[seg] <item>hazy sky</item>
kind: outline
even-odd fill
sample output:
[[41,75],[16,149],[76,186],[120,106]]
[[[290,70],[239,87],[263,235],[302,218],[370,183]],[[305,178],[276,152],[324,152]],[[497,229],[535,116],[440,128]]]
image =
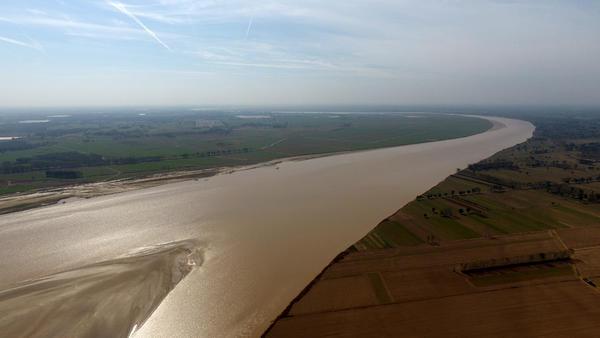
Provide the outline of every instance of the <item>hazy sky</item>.
[[600,104],[600,1],[594,0],[495,0],[439,0],[303,0],[228,1],[224,0],[21,0],[0,2],[0,106],[87,105],[260,104],[576,104],[586,105]]

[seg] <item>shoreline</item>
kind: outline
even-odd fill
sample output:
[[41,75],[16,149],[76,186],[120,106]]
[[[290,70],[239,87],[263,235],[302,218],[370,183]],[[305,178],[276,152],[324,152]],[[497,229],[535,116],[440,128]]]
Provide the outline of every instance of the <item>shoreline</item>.
[[495,116],[489,116],[458,114],[450,114],[461,116],[480,118],[488,121],[493,125],[487,130],[467,136],[428,141],[417,143],[411,143],[394,146],[368,149],[363,149],[301,155],[280,158],[248,165],[218,167],[205,169],[178,170],[169,172],[158,173],[139,178],[129,178],[72,185],[0,196],[0,215],[30,210],[68,202],[77,199],[87,199],[96,197],[116,194],[136,190],[192,180],[206,179],[214,176],[263,167],[275,166],[283,162],[300,161],[345,154],[365,152],[391,148],[461,139],[478,135],[505,128],[507,126],[498,121],[494,120]]
[[[260,336],[262,338],[266,337],[274,327],[280,319],[286,318],[289,314],[293,306],[299,302],[319,281],[325,272],[334,265],[342,260],[353,251],[350,250],[354,247],[354,243],[338,254],[325,266],[322,269],[289,303],[281,312],[279,315],[272,320],[268,326]],[[507,126],[498,121],[489,120],[493,124],[491,128],[485,132],[488,132],[505,128]],[[406,205],[401,205],[392,215],[402,209]],[[494,153],[488,157],[482,160],[492,157]],[[390,217],[383,217],[382,220],[384,220]],[[482,117],[475,115],[468,115],[471,116]],[[430,189],[436,186],[436,184],[428,189]],[[377,227],[376,224],[373,228]],[[511,236],[510,234],[505,236]],[[468,239],[463,241],[469,241]],[[452,175],[447,176],[451,177]]]

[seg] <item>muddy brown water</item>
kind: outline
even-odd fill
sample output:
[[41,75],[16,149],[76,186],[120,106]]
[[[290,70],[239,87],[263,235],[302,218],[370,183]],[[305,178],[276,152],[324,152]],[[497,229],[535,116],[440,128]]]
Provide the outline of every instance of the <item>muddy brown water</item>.
[[[188,181],[84,200],[0,216],[0,318],[13,314],[14,302],[2,304],[2,293],[23,282],[70,270],[76,287],[78,267],[84,267],[89,281],[89,267],[101,262],[103,269],[136,249],[181,241],[203,244],[195,249],[204,258],[172,290],[141,328],[137,327],[136,337],[223,337],[260,335],[269,324],[333,257],[363,236],[381,220],[456,170],[530,138],[534,128],[529,122],[500,118],[490,118],[497,126],[486,132],[465,138],[343,154],[257,167],[194,181]],[[96,311],[89,299],[121,298],[109,292],[127,292],[126,284],[110,279],[117,288],[90,287],[73,302],[85,298],[91,304],[86,311]],[[25,330],[35,323],[42,333],[45,323],[68,327],[74,320],[49,313],[40,318],[17,317]],[[156,290],[156,283],[141,291],[138,284],[136,290],[152,300],[154,293],[165,293],[167,289]],[[136,273],[151,275],[167,268],[160,264],[160,271],[138,269]],[[104,330],[93,323],[88,323],[96,333]],[[27,301],[34,304],[37,299],[27,296]],[[116,330],[113,322],[105,330]],[[111,305],[103,302],[104,311]],[[147,263],[151,268],[159,263]],[[0,320],[0,327],[8,324]],[[50,297],[58,297],[54,291]]]

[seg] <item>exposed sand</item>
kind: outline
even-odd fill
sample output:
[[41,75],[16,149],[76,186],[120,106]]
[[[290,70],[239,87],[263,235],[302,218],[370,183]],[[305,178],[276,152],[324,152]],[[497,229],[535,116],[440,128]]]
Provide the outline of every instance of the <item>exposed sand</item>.
[[58,203],[64,203],[78,199],[90,198],[99,196],[108,195],[134,190],[193,179],[198,179],[208,177],[231,170],[231,168],[215,168],[200,170],[178,171],[151,175],[147,177],[135,179],[126,179],[114,180],[91,183],[55,188],[29,193],[16,194],[3,197],[0,197],[0,214],[4,214],[14,212],[26,210]]
[[160,245],[140,250],[124,257],[85,266],[39,279],[25,282],[0,292],[0,337],[99,337],[103,336],[126,337],[142,325],[163,299],[194,267],[203,264],[203,246],[198,241],[185,241]]

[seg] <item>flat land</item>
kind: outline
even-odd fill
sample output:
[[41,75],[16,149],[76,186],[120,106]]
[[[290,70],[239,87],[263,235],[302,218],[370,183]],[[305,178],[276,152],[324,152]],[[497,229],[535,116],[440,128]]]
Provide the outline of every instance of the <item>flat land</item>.
[[[298,113],[194,111],[179,110],[84,112],[25,112],[0,114],[0,137],[18,137],[13,140],[0,140],[0,195],[60,186],[144,176],[173,171],[208,169],[253,164],[286,157],[378,148],[462,137],[482,132],[493,126],[489,121],[476,118],[434,114],[406,114],[390,113],[382,114]],[[26,121],[38,121],[38,123],[22,123]]]
[[[564,242],[554,230],[533,233],[499,236],[493,240],[484,238],[448,242],[433,246],[425,244],[392,249],[347,252],[342,259],[327,268],[302,297],[296,300],[267,333],[266,337],[319,337],[323,336],[372,337],[436,337],[459,336],[467,337],[488,336],[568,336],[577,335],[592,336],[600,330],[600,323],[596,320],[600,312],[596,305],[600,299],[600,294],[593,282],[600,272],[600,251],[596,248],[600,241],[592,242],[593,247],[575,249],[565,247]],[[523,263],[523,257],[560,257],[574,249],[573,257]],[[488,263],[488,268],[467,271],[462,268],[474,261]],[[587,237],[589,230],[580,234],[570,233],[570,238]],[[595,238],[600,238],[600,228],[592,228]]]
[[555,337],[594,336],[600,328],[596,320],[600,314],[600,309],[596,306],[599,299],[597,293],[577,281],[537,285],[526,288],[513,288],[448,297],[443,297],[407,303],[399,303],[286,318],[279,321],[266,336],[271,337],[322,337],[326,336],[347,337],[463,337],[550,336]]
[[600,142],[573,139],[555,139],[543,137],[535,137],[526,142],[501,152],[482,162],[451,176],[410,203],[381,223],[368,235],[354,246],[359,250],[376,249],[471,238],[492,237],[498,235],[547,230],[600,225],[600,153],[584,150],[600,148]]

